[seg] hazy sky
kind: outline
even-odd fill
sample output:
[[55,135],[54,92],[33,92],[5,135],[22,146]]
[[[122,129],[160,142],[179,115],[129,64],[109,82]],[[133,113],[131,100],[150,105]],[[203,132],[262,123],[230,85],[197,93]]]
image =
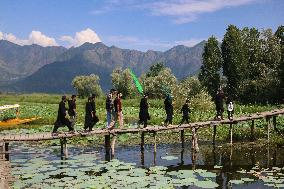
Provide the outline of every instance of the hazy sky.
[[191,46],[212,35],[221,39],[228,25],[232,24],[242,27],[271,28],[274,30],[280,25],[284,25],[284,0],[159,0],[155,1],[151,0],[46,0],[0,0],[0,39],[5,39],[21,45],[31,44],[36,43],[44,46],[57,45],[62,45],[67,47],[80,45],[87,41],[95,43],[101,41],[108,45],[113,45],[124,48],[136,49],[144,51],[150,49],[163,51],[177,45],[182,44]]

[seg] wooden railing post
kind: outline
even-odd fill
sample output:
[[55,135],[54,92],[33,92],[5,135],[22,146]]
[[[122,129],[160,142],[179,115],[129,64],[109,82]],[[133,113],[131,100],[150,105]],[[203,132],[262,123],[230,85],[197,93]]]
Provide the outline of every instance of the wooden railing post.
[[184,147],[184,130],[181,130],[180,136],[181,140],[181,145],[183,149]]
[[251,127],[250,140],[253,141],[254,141],[255,137],[254,138],[254,133],[255,125],[254,120],[252,120]]
[[67,139],[65,138],[60,138],[61,150],[61,155],[67,157],[68,157],[67,143]]

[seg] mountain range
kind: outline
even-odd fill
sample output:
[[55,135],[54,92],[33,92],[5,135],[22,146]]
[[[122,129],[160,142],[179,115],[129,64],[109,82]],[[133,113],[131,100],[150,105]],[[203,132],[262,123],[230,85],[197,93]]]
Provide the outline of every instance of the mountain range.
[[71,85],[72,79],[78,75],[84,75],[95,74],[99,76],[102,89],[105,91],[111,87],[111,80],[110,75],[115,68],[130,68],[138,75],[147,72],[150,66],[158,62],[163,62],[165,66],[169,67],[178,79],[181,79],[198,72],[202,63],[202,54],[205,40],[192,47],[188,47],[181,45],[176,46],[164,52],[148,50],[147,52],[143,52],[135,50],[123,49],[113,46],[107,46],[101,42],[93,44],[89,43],[85,43],[78,47],[72,47],[68,49],[63,47],[42,47],[38,45],[34,45],[20,46],[4,40],[0,40],[0,91],[22,92],[69,93],[74,91]]

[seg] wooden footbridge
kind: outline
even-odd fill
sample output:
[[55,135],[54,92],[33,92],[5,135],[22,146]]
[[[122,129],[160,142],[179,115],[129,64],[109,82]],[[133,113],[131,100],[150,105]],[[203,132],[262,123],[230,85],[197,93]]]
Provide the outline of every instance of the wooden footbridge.
[[[111,149],[111,136],[115,137],[120,134],[131,133],[141,133],[141,149],[144,149],[144,139],[145,133],[153,133],[154,139],[156,141],[157,132],[167,131],[171,131],[180,132],[180,136],[182,147],[184,147],[184,130],[192,130],[192,149],[198,151],[198,143],[197,130],[203,128],[209,127],[213,127],[213,144],[215,144],[216,130],[217,125],[226,125],[230,126],[230,130],[231,144],[232,144],[233,129],[233,125],[238,123],[243,122],[251,121],[251,138],[254,139],[254,121],[260,119],[266,119],[267,123],[267,136],[269,142],[270,128],[276,128],[276,117],[284,114],[284,109],[275,109],[275,110],[258,113],[253,114],[239,117],[232,120],[227,120],[198,122],[180,125],[164,126],[149,126],[145,128],[129,128],[121,129],[117,128],[111,130],[107,129],[96,129],[90,132],[77,131],[73,133],[65,132],[57,135],[53,135],[50,133],[24,134],[14,135],[8,135],[0,136],[0,153],[7,158],[9,153],[9,143],[15,142],[39,141],[60,139],[61,147],[61,152],[63,155],[67,155],[67,139],[75,137],[84,137],[94,135],[100,135],[105,136],[105,145],[106,149]],[[154,147],[156,151],[156,142],[155,142]]]

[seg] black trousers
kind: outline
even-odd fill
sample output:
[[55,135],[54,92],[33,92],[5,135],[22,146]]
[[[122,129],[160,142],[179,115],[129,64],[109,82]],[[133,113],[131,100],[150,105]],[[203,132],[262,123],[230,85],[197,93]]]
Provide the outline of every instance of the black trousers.
[[180,124],[180,125],[184,123],[186,121],[187,124],[189,124],[189,116],[183,116],[181,121]]
[[167,123],[172,124],[173,116],[173,114],[171,113],[167,113],[167,118],[166,116],[165,125]]
[[70,131],[74,131],[74,127],[73,129],[71,122],[67,119],[65,120],[63,120],[63,121],[59,123],[58,121],[55,122],[54,127],[52,132],[54,133],[57,132],[58,128],[63,126],[67,126],[69,130]]

